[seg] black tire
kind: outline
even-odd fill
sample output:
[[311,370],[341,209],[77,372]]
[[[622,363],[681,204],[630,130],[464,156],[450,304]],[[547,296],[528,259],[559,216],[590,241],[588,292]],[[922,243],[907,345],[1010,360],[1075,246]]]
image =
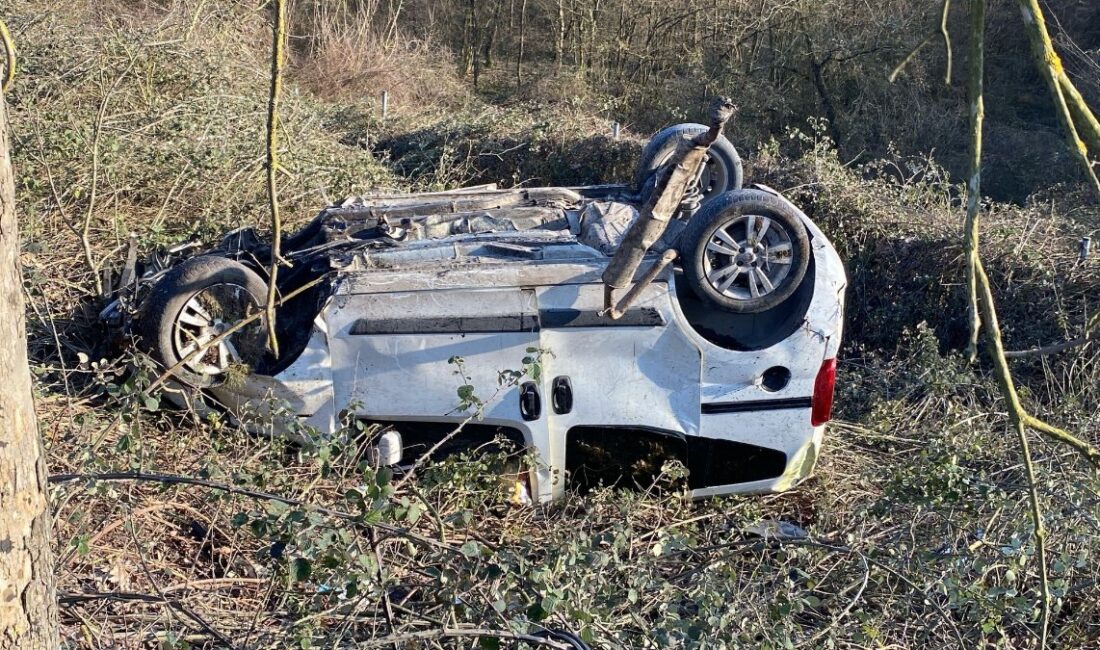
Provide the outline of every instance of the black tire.
[[[187,348],[219,333],[262,307],[266,303],[267,285],[256,273],[239,262],[218,256],[201,256],[187,260],[170,270],[153,288],[140,320],[139,332],[142,347],[158,363],[166,369],[174,366],[190,353]],[[201,388],[212,386],[224,381],[230,364],[242,364],[254,368],[264,358],[266,341],[264,321],[260,318],[231,335],[223,341],[176,370],[173,376],[184,383]],[[205,319],[210,323],[209,327],[196,324],[195,318]]]
[[[741,189],[743,178],[742,162],[738,153],[730,141],[720,134],[718,138],[710,147],[703,180],[706,187],[702,188],[704,202],[725,192]],[[644,193],[648,182],[652,182],[655,173],[673,153],[680,139],[692,137],[709,129],[704,125],[692,123],[684,123],[665,128],[654,135],[643,150],[635,176],[635,186],[640,193]]]
[[[727,311],[738,313],[760,313],[777,307],[795,292],[804,279],[809,265],[810,247],[808,233],[799,213],[781,199],[765,191],[749,189],[724,194],[708,202],[693,217],[681,235],[679,245],[685,277],[700,299]],[[750,227],[754,230],[753,237],[748,236]]]

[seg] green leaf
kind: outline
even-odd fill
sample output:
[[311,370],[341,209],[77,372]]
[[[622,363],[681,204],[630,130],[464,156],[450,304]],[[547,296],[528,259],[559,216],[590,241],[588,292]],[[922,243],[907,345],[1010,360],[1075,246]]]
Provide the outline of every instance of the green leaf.
[[501,639],[497,637],[481,637],[479,641],[479,647],[485,650],[499,650],[501,647]]
[[542,609],[546,612],[547,615],[551,615],[555,610],[560,602],[559,598],[553,595],[547,595],[542,598],[542,600],[540,604]]
[[302,582],[308,579],[311,573],[311,565],[308,559],[302,558],[295,558],[291,564],[291,577],[294,582]]
[[538,622],[545,619],[548,614],[542,607],[540,603],[532,603],[527,610],[527,617],[532,621]]
[[459,550],[464,556],[472,558],[480,555],[480,546],[474,541],[468,541],[462,545]]

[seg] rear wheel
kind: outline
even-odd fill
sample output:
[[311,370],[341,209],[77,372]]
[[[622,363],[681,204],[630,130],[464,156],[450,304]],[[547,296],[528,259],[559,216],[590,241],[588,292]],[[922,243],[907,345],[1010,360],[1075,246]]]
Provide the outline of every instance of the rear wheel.
[[207,387],[222,383],[235,366],[246,372],[255,369],[265,356],[266,335],[263,319],[259,318],[222,339],[215,341],[239,322],[261,310],[267,294],[267,284],[253,271],[239,262],[217,256],[202,256],[185,261],[167,273],[154,288],[141,319],[141,338],[146,351],[167,369],[185,362],[173,373],[176,378],[196,387]]
[[791,296],[805,278],[810,254],[807,230],[796,210],[775,196],[759,190],[743,190],[724,194],[705,205],[690,221],[680,238],[684,274],[692,288],[701,299],[728,311],[740,313],[758,313],[774,308]]
[[[730,141],[720,134],[718,139],[713,143],[707,153],[698,183],[698,187],[704,202],[727,191],[739,190],[742,185],[742,163],[738,153]],[[668,161],[674,152],[679,141],[709,131],[708,127],[701,124],[687,123],[668,127],[655,134],[643,150],[635,178],[636,186],[640,192],[645,192],[648,185],[652,183],[657,170]]]

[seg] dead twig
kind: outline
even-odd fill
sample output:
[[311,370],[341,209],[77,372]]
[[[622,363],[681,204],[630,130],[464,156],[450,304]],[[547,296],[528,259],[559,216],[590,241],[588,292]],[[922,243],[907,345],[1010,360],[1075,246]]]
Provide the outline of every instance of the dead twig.
[[138,602],[165,605],[177,611],[184,616],[189,619],[205,632],[216,639],[223,647],[232,648],[236,647],[229,638],[214,628],[203,618],[178,600],[146,594],[129,592],[90,592],[78,594],[61,594],[58,598],[58,605],[69,607],[87,602],[101,600],[109,600],[121,602]]

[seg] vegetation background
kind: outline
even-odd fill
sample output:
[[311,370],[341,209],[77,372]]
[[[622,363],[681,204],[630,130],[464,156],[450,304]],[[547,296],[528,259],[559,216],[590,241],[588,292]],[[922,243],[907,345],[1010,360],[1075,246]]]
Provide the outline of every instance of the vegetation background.
[[[574,630],[598,647],[1035,647],[1039,602],[1023,471],[998,392],[986,366],[965,363],[966,299],[963,281],[961,179],[966,171],[966,2],[950,5],[947,22],[955,48],[951,73],[939,35],[941,4],[908,0],[297,0],[291,4],[291,56],[281,130],[285,218],[293,227],[330,200],[372,188],[434,189],[482,181],[506,185],[627,181],[648,134],[667,124],[698,119],[708,95],[732,94],[742,110],[726,132],[747,159],[746,177],[785,190],[826,231],[848,263],[850,286],[836,420],[817,477],[790,494],[691,503],[673,490],[599,491],[544,511],[510,508],[507,487],[485,476],[492,459],[464,458],[434,468],[414,486],[365,469],[354,443],[300,449],[167,409],[141,391],[155,373],[139,359],[112,359],[96,321],[103,275],[118,269],[131,231],[145,252],[190,236],[211,238],[232,227],[267,223],[263,150],[271,14],[256,3],[198,0],[7,0],[1,10],[19,49],[20,73],[9,95],[32,358],[52,474],[128,471],[184,476],[286,497],[289,501],[163,482],[57,481],[52,494],[66,647],[508,647],[508,637],[548,627]],[[1079,240],[1100,230],[1100,208],[1081,181],[1032,60],[1014,1],[990,1],[983,248],[1010,350],[1077,338],[1100,297],[1100,260],[1078,256]],[[1035,441],[1055,589],[1052,645],[1100,646],[1100,487],[1094,470],[1066,449]],[[1030,410],[1100,444],[1100,358],[1094,345],[1012,362]],[[1086,0],[1050,0],[1044,6],[1066,68],[1092,106],[1100,106],[1100,4]],[[796,522],[817,541],[787,545],[761,544],[742,535],[745,527],[767,518]],[[892,84],[887,77],[929,35],[931,39]],[[471,627],[499,636],[462,636]]]

